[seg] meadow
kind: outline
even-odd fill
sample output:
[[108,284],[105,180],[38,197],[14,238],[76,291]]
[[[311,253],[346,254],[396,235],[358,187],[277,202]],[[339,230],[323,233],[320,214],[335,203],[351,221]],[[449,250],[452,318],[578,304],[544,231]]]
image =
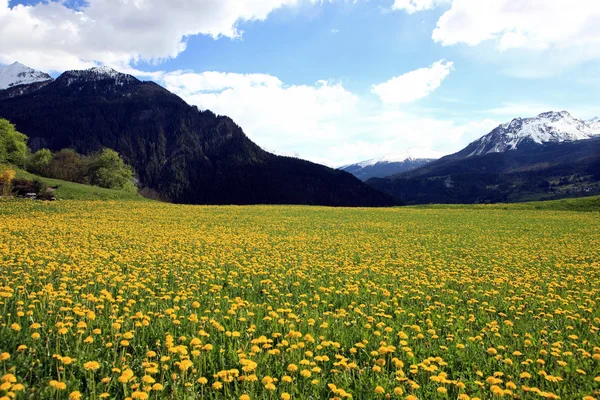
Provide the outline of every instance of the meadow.
[[135,201],[65,201],[53,202],[0,201],[0,399],[329,399],[600,399],[600,213],[531,209],[515,207],[434,207],[379,209],[338,209],[315,207],[199,207]]

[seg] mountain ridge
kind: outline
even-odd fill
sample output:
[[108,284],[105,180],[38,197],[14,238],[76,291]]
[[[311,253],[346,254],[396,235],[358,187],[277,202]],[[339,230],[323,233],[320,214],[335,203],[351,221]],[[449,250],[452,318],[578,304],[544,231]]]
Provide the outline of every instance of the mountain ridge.
[[573,118],[567,111],[556,112],[548,111],[531,118],[515,118],[509,122],[500,125],[490,132],[470,144],[464,149],[455,154],[462,156],[474,156],[489,153],[496,153],[514,150],[521,145],[538,145],[551,142],[555,143],[559,142],[589,139],[600,135],[600,124],[596,124],[598,119],[586,121]]
[[[380,178],[408,171],[419,167],[439,158],[439,154],[435,152],[425,152],[415,153],[411,150],[400,153],[391,153],[378,158],[375,158],[352,164],[345,165],[338,168],[351,173],[358,178],[365,181],[371,178]],[[426,157],[428,155],[433,157]]]
[[348,173],[298,159],[276,156],[263,150],[246,136],[241,128],[228,117],[216,115],[210,111],[201,111],[154,82],[142,82],[132,76],[103,68],[80,71],[67,71],[50,83],[30,92],[7,98],[0,93],[0,116],[16,124],[17,128],[30,137],[30,146],[34,149],[46,147],[54,151],[69,147],[86,154],[108,147],[118,151],[129,164],[133,166],[142,187],[164,199],[178,203],[201,204],[307,204],[337,206],[389,206],[397,204],[392,198],[370,187]]
[[459,151],[415,169],[383,178],[370,178],[367,183],[379,190],[387,193],[408,204],[508,202],[534,200],[541,198],[557,198],[589,194],[600,194],[600,136],[595,129],[596,119],[585,121],[575,119],[567,112],[546,112],[529,119],[516,118],[509,122],[501,125]]
[[44,82],[48,82],[53,80],[51,76],[43,72],[37,71],[18,62],[8,65],[0,65],[0,90],[10,89],[22,85]]

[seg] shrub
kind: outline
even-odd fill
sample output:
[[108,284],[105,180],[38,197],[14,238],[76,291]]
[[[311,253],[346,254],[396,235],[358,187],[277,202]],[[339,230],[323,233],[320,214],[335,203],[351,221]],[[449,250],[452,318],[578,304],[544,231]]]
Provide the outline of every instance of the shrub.
[[52,152],[48,149],[43,149],[39,150],[35,153],[30,156],[28,163],[28,169],[30,172],[46,176],[49,172],[50,165],[54,158]]
[[91,184],[110,189],[136,190],[132,182],[133,178],[133,172],[131,167],[124,162],[117,152],[111,149],[104,149],[103,151],[91,157],[89,165],[88,175]]
[[24,166],[26,162],[28,154],[27,141],[27,136],[19,132],[15,128],[15,126],[5,119],[0,119],[0,163],[8,163],[20,166]]
[[15,175],[15,171],[11,169],[5,168],[0,170],[0,183],[1,191],[0,193],[4,196],[9,196],[11,192],[12,186],[12,182]]
[[82,156],[72,149],[63,149],[56,153],[53,159],[48,166],[48,176],[54,178],[79,183],[86,183],[86,163]]

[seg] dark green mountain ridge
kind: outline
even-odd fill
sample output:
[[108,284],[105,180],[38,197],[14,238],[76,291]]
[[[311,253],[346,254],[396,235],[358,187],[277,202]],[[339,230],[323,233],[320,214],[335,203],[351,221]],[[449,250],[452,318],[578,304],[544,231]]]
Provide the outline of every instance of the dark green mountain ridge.
[[67,71],[52,82],[31,90],[22,90],[22,94],[0,95],[0,117],[8,119],[30,138],[29,144],[32,149],[46,148],[55,151],[65,148],[72,148],[81,153],[88,154],[108,147],[117,151],[135,169],[141,188],[159,195],[162,199],[179,203],[200,204],[307,204],[337,206],[390,206],[397,203],[393,198],[370,187],[348,173],[299,159],[274,155],[263,150],[246,136],[240,127],[227,117],[216,115],[210,111],[200,111],[154,82],[143,82],[133,77],[105,68],[95,68],[85,71]]

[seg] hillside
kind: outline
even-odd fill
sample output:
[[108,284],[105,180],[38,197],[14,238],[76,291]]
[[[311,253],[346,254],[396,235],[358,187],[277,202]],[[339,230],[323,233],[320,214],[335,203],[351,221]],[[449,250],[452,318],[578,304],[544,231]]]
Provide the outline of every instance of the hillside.
[[569,198],[557,200],[537,201],[517,203],[476,204],[432,204],[413,206],[409,206],[410,208],[429,209],[451,209],[474,210],[488,211],[489,210],[521,210],[525,211],[529,210],[546,211],[560,211],[583,212],[600,212],[600,196],[587,196],[589,197]]
[[58,200],[126,200],[151,201],[141,196],[125,191],[102,188],[97,186],[87,185],[60,180],[41,177],[22,170],[17,169],[15,179],[23,179],[32,180],[36,178],[45,183],[50,187],[55,189],[53,195]]
[[369,187],[348,173],[294,158],[276,156],[263,150],[249,139],[238,125],[229,118],[190,106],[177,96],[153,82],[142,82],[135,78],[106,68],[95,68],[85,71],[68,71],[49,84],[31,92],[3,99],[0,91],[0,116],[8,119],[30,138],[29,144],[34,150],[45,147],[55,151],[64,148],[73,148],[83,154],[94,152],[106,147],[116,150],[135,170],[142,188],[159,195],[162,199],[178,203],[202,204],[298,204],[340,206],[389,206],[397,203],[392,198]]

